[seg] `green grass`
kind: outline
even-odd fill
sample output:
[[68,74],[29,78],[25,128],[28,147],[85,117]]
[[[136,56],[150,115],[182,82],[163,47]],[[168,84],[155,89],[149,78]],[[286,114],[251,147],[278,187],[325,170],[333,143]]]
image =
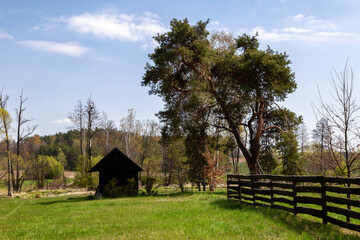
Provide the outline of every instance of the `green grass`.
[[212,195],[205,193],[177,193],[168,191],[161,191],[161,196],[151,197],[143,196],[128,198],[93,200],[87,196],[75,197],[60,197],[36,199],[0,199],[0,239],[220,239],[359,239],[358,235],[344,234],[339,228],[332,225],[323,226],[320,222],[316,222],[273,209],[247,206],[226,199],[225,192],[218,192]]

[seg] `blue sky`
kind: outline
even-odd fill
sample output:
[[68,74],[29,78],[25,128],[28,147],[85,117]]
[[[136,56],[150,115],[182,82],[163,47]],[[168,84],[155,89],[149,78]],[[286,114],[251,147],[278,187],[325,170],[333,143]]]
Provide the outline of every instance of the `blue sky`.
[[79,99],[85,99],[91,94],[99,109],[106,112],[110,118],[118,124],[119,120],[127,114],[127,109],[134,108],[139,119],[155,119],[154,114],[162,108],[161,98],[148,95],[148,89],[140,84],[144,71],[144,67],[154,46],[152,35],[168,30],[170,20],[174,18],[181,19],[187,18],[193,23],[202,20],[210,19],[209,30],[224,30],[236,36],[245,32],[249,34],[258,32],[262,49],[268,45],[274,50],[288,53],[292,63],[291,67],[295,73],[298,87],[295,93],[291,94],[283,105],[303,116],[306,124],[310,129],[314,128],[316,121],[310,104],[318,101],[317,85],[319,86],[324,96],[328,97],[330,70],[334,67],[338,72],[342,70],[347,58],[354,73],[354,93],[360,96],[359,88],[360,64],[360,1],[293,1],[289,0],[277,1],[142,1],[73,1],[69,0],[57,1],[0,1],[0,86],[5,85],[5,93],[10,96],[8,108],[13,115],[18,102],[18,94],[23,88],[25,96],[29,97],[27,104],[26,116],[33,119],[39,126],[36,133],[42,135],[65,131],[70,125],[66,117]]

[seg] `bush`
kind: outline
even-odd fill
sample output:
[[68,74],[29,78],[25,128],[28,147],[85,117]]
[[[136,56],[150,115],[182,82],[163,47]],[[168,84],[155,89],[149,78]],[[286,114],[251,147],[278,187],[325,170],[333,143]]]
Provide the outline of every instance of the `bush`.
[[156,189],[153,189],[155,182],[156,184],[156,179],[153,177],[145,177],[147,178],[143,178],[144,187],[146,191],[147,195],[156,195],[158,193]]
[[75,174],[74,183],[74,185],[80,188],[86,188],[90,190],[95,190],[98,184],[98,174],[96,173],[89,173],[82,171],[80,171]]
[[135,188],[137,183],[136,183],[134,178],[128,179],[128,184],[124,186],[118,186],[118,182],[117,179],[113,178],[114,179],[110,179],[108,184],[106,184],[103,191],[103,195],[107,197],[114,198],[124,196],[136,196],[138,193],[136,188]]

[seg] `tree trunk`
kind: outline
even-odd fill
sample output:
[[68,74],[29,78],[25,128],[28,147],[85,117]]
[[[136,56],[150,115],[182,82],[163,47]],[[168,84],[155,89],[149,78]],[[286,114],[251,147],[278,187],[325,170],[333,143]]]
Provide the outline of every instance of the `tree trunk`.
[[10,152],[9,141],[7,138],[6,143],[7,154],[8,170],[8,196],[12,196],[11,187],[11,167]]
[[173,158],[171,154],[170,161],[170,165],[169,174],[168,183],[170,186],[171,182],[172,175],[173,169],[172,170],[173,167]]

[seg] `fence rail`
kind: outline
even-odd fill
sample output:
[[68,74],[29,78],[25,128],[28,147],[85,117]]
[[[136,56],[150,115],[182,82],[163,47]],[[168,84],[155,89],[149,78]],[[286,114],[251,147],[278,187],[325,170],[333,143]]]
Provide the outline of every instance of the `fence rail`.
[[267,206],[297,214],[307,214],[322,219],[323,224],[331,223],[342,227],[360,232],[360,178],[322,177],[324,176],[292,176],[270,175],[241,175],[229,174],[227,177],[227,198],[237,200],[243,203],[251,204],[255,206]]

